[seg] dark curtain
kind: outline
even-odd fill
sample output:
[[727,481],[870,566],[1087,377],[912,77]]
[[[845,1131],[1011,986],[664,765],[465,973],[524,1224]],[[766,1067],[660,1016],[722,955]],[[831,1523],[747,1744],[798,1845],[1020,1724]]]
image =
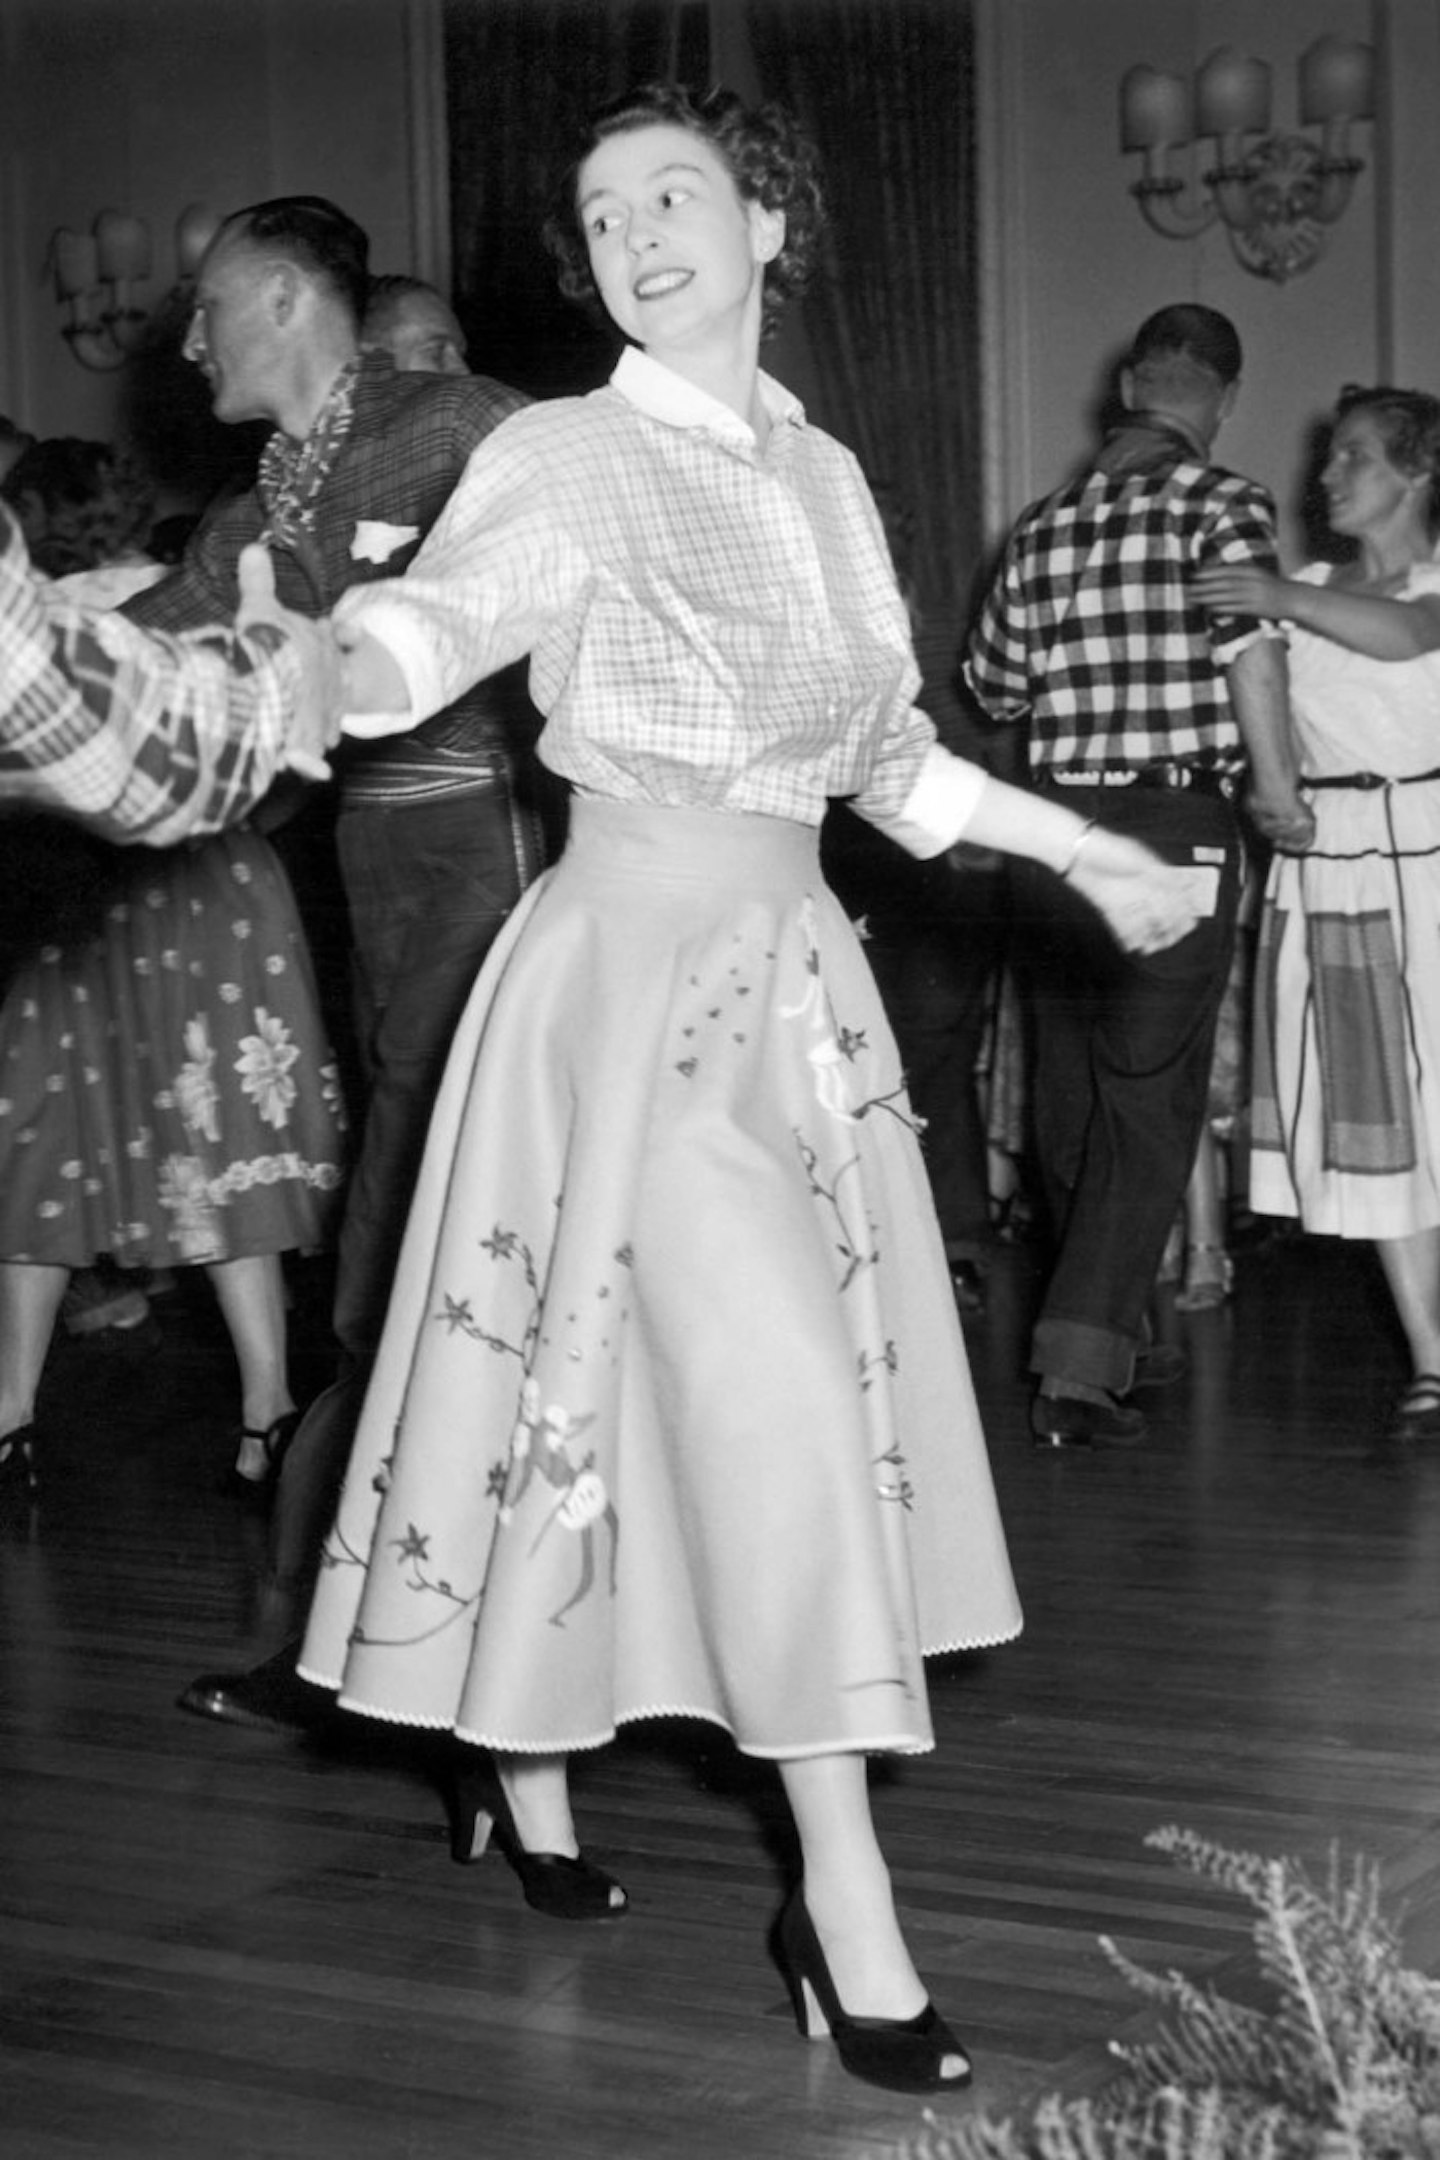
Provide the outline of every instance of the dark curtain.
[[555,180],[581,123],[606,98],[645,78],[705,81],[709,65],[708,10],[701,0],[446,0],[445,54],[450,155],[454,303],[469,340],[472,366],[538,396],[584,391],[605,380],[619,348],[615,335],[561,297],[540,234]]
[[981,547],[973,135],[973,19],[969,0],[751,0],[746,21],[761,90],[793,111],[820,148],[831,222],[825,267],[804,301],[806,328],[822,400],[815,416],[854,450],[890,516],[927,632],[960,636]]

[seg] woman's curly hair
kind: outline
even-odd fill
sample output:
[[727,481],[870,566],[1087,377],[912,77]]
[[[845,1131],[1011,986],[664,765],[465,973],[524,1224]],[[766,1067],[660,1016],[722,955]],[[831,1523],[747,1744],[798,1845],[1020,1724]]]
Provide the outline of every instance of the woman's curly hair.
[[682,86],[653,81],[628,91],[593,114],[561,176],[543,232],[544,244],[557,261],[561,293],[604,316],[576,206],[580,167],[602,140],[653,125],[679,126],[708,143],[728,168],[742,199],[785,214],[784,245],[764,269],[761,336],[772,334],[785,305],[805,288],[816,265],[825,216],[815,148],[786,111],[773,103],[747,108],[737,95],[720,87],[700,94]]
[[1334,414],[1337,422],[1356,412],[1366,412],[1373,418],[1391,465],[1406,476],[1428,475],[1427,527],[1433,539],[1440,530],[1440,400],[1428,393],[1383,385],[1370,387],[1347,383],[1340,391]]
[[155,512],[155,489],[143,470],[126,452],[103,442],[64,437],[39,440],[23,452],[0,485],[0,496],[13,507],[19,519],[33,564],[47,576],[58,577],[104,565],[144,544]]

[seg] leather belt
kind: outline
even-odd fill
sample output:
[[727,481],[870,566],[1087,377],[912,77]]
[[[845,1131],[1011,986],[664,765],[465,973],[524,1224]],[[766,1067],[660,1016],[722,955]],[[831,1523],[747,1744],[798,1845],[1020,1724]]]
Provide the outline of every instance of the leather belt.
[[1139,788],[1145,789],[1190,790],[1231,799],[1238,790],[1239,776],[1213,767],[1175,762],[1158,762],[1138,768],[1053,771],[1036,776],[1046,783],[1062,787]]
[[1355,789],[1368,791],[1440,780],[1440,766],[1423,772],[1404,775],[1383,775],[1368,771],[1360,771],[1348,774],[1325,776],[1302,775],[1300,784],[1307,789]]

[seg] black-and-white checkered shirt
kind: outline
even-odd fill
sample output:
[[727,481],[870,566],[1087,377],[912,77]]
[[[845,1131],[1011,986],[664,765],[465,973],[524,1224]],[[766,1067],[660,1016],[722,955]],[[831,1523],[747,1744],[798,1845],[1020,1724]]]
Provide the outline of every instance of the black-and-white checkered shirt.
[[1228,694],[1225,669],[1245,646],[1273,628],[1250,619],[1210,617],[1190,594],[1195,571],[1221,562],[1277,569],[1274,503],[1265,488],[1207,463],[1183,436],[1158,422],[1132,421],[1110,438],[1092,469],[1024,512],[1012,533],[968,647],[965,673],[982,707],[996,721],[1030,720],[1030,764],[1034,775],[1133,770],[1169,762],[1235,772],[1245,761]]

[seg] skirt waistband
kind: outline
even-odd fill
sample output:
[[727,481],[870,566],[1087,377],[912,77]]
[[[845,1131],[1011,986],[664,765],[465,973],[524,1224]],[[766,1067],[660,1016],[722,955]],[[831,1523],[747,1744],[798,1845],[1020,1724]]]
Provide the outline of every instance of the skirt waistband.
[[648,877],[714,885],[813,884],[819,876],[819,828],[802,822],[759,814],[722,812],[573,795],[564,862],[590,874],[609,873],[623,877]]

